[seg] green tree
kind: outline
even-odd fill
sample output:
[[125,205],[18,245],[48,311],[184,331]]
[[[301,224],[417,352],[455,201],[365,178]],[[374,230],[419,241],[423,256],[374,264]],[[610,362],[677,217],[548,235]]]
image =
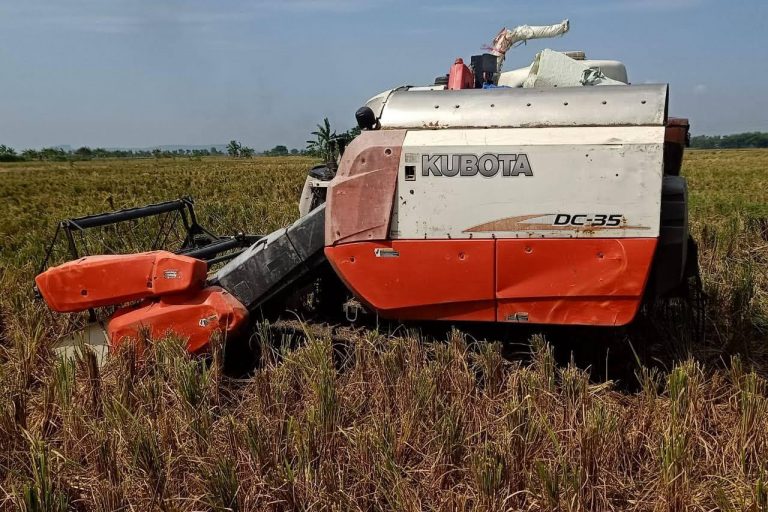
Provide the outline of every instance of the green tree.
[[315,136],[315,140],[308,140],[307,143],[306,153],[315,156],[322,158],[327,165],[335,165],[339,156],[342,155],[346,147],[356,136],[360,134],[360,129],[356,127],[340,134],[338,134],[330,128],[329,118],[325,117],[322,124],[317,125],[317,130],[310,133]]
[[22,153],[22,157],[27,160],[40,160],[43,158],[42,157],[39,151],[32,149],[25,149]]
[[289,153],[286,145],[278,145],[273,148],[264,152],[265,155],[270,156],[287,156]]
[[8,162],[19,161],[23,159],[23,158],[16,154],[15,149],[5,145],[0,145],[0,161]]
[[336,136],[335,140],[335,144],[338,151],[340,155],[344,153],[344,151],[349,144],[361,133],[361,129],[359,127],[355,127],[351,129]]
[[255,152],[253,148],[245,146],[242,146],[240,150],[240,156],[246,158],[251,158],[254,154]]
[[[80,158],[85,159],[89,159],[94,156],[94,152],[90,147],[85,146],[79,148],[74,152],[74,156]],[[99,150],[106,152],[106,151],[100,148],[97,148],[97,152]]]
[[41,150],[42,159],[50,161],[64,161],[67,159],[68,153],[61,148],[48,147]]
[[329,164],[335,162],[336,158],[335,143],[336,133],[331,128],[329,120],[326,116],[322,123],[317,125],[317,129],[311,133],[316,139],[307,141],[307,151],[310,153],[323,159],[323,161]]
[[227,146],[227,153],[232,157],[236,157],[240,156],[240,152],[242,148],[241,144],[235,140],[231,140]]

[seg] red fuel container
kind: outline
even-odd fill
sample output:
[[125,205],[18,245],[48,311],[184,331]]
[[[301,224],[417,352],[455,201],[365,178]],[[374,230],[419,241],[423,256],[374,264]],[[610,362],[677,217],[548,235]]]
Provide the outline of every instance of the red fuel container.
[[452,90],[465,89],[472,89],[475,85],[475,78],[471,69],[465,65],[462,58],[457,58],[449,73],[448,84],[448,89]]

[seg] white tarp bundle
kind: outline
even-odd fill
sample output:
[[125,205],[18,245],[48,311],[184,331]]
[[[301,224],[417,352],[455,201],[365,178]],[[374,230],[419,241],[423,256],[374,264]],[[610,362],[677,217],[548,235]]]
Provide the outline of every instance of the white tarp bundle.
[[625,85],[624,83],[607,77],[598,68],[590,67],[583,62],[575,60],[560,52],[546,49],[537,54],[526,79],[523,84],[523,88],[560,87],[571,87],[595,85]]
[[569,29],[569,20],[566,19],[558,24],[547,26],[537,26],[523,25],[510,30],[502,28],[488,48],[491,53],[499,57],[498,62],[498,70],[500,71],[507,51],[511,48],[532,39],[551,38],[565,34]]

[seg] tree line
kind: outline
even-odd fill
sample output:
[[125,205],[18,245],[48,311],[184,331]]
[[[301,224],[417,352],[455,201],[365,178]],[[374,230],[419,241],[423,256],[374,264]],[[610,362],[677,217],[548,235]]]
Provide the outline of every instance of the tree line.
[[27,149],[18,154],[13,148],[0,144],[0,161],[4,162],[21,161],[61,161],[84,160],[107,158],[165,158],[211,156],[221,156],[226,154],[214,147],[207,149],[191,149],[163,150],[158,148],[151,150],[127,150],[83,147],[73,150],[67,150],[55,147],[44,148],[39,150]]
[[14,148],[4,145],[0,145],[0,162],[31,161],[79,161],[83,160],[125,158],[164,158],[222,156],[240,157],[249,158],[256,155],[273,156],[280,156],[315,155],[305,150],[289,149],[283,144],[257,154],[252,148],[236,143],[235,147],[229,144],[226,153],[214,147],[207,149],[190,149],[162,150],[158,148],[151,150],[127,150],[83,147],[73,150],[66,150],[62,148],[52,147],[37,150],[28,148],[18,153]]
[[690,147],[702,149],[725,149],[748,148],[768,148],[768,132],[746,132],[729,135],[713,135],[715,136],[701,135],[692,137]]
[[[127,150],[83,147],[73,150],[51,147],[38,150],[26,149],[18,153],[14,148],[0,144],[0,162],[27,161],[61,161],[84,160],[107,158],[166,158],[216,156],[228,155],[235,158],[249,158],[256,155],[269,156],[310,156],[322,159],[326,162],[334,162],[344,149],[361,131],[357,128],[338,133],[332,130],[329,122],[326,117],[312,134],[315,138],[307,141],[307,146],[300,150],[296,148],[289,149],[286,145],[279,145],[259,153],[233,139],[227,146],[226,153],[213,146],[209,149],[145,150]],[[691,137],[691,148],[703,149],[768,148],[768,132],[746,132],[729,135],[700,135]]]
[[[360,133],[360,129],[356,127],[344,132],[338,133],[331,128],[328,118],[326,117],[323,122],[317,125],[317,129],[310,133],[315,139],[307,140],[305,149],[301,150],[294,148],[289,150],[286,145],[278,145],[261,153],[262,156],[309,156],[320,158],[327,163],[334,163],[343,152],[346,146]],[[232,157],[251,157],[254,153],[253,149],[243,145],[235,140],[231,140],[227,146],[227,153]]]
[[317,129],[311,133],[315,139],[308,140],[305,148],[300,150],[296,148],[288,149],[287,145],[278,145],[260,153],[236,140],[231,140],[226,147],[226,153],[214,147],[207,149],[190,149],[162,150],[158,148],[151,150],[131,150],[82,147],[74,150],[52,147],[40,149],[26,149],[19,153],[14,148],[0,144],[0,162],[29,161],[68,161],[110,158],[165,158],[188,157],[219,156],[227,155],[234,158],[250,158],[256,155],[269,156],[310,156],[322,159],[326,162],[335,162],[344,149],[360,132],[359,127],[340,133],[332,130],[328,119],[324,118],[323,122],[317,125]]

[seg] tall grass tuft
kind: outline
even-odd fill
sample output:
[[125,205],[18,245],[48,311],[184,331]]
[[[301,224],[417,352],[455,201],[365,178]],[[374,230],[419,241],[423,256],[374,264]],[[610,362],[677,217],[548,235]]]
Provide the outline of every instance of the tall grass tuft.
[[55,480],[50,464],[50,449],[42,440],[30,438],[29,459],[29,464],[32,475],[31,481],[22,486],[18,496],[17,507],[27,512],[63,512],[67,510],[70,504],[68,495],[62,493]]
[[207,500],[212,510],[219,512],[231,511],[232,512],[239,512],[241,509],[238,498],[240,487],[234,464],[230,459],[224,458],[219,458],[213,462],[213,466],[206,475]]

